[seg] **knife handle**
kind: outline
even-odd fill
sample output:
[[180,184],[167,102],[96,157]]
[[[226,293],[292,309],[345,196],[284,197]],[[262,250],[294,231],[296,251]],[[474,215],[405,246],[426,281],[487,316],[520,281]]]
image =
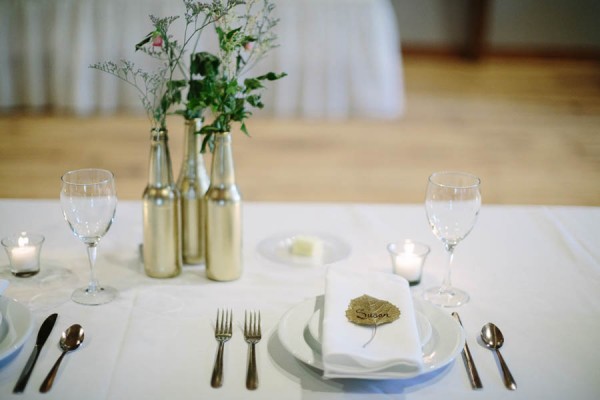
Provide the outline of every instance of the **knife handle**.
[[39,354],[39,346],[35,345],[31,354],[13,390],[13,393],[22,393],[24,390],[27,384]]
[[[483,388],[483,386],[477,370],[473,361],[469,347],[465,340],[464,350],[463,348],[462,354],[470,381],[471,385],[473,389],[479,389]],[[452,316],[460,323],[461,327],[463,326],[458,313],[454,312],[453,311]]]

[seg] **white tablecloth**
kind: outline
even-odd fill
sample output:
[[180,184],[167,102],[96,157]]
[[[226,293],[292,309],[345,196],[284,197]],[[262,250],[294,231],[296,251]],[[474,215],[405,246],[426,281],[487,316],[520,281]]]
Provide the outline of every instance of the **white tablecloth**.
[[[322,380],[320,372],[305,365],[286,352],[275,334],[279,320],[288,309],[306,299],[323,293],[325,268],[290,266],[270,262],[257,253],[257,244],[266,237],[289,230],[330,232],[352,245],[352,252],[345,262],[368,269],[390,269],[385,243],[407,237],[430,244],[432,252],[427,260],[423,283],[413,290],[418,297],[422,288],[440,283],[446,259],[441,245],[429,231],[422,205],[399,205],[245,203],[244,208],[244,274],[240,280],[224,284],[207,280],[201,267],[187,267],[179,278],[157,281],[142,274],[137,251],[141,238],[141,203],[120,202],[115,222],[99,247],[97,268],[100,281],[119,288],[120,298],[109,304],[90,308],[72,303],[29,303],[34,295],[49,294],[66,297],[74,287],[86,284],[88,271],[84,246],[70,232],[63,219],[58,201],[0,200],[0,237],[25,230],[45,234],[42,273],[30,279],[13,278],[6,294],[31,307],[35,318],[35,330],[18,356],[0,370],[0,398],[5,399],[217,399],[364,399],[410,398],[419,399],[517,399],[595,399],[600,395],[597,364],[600,354],[594,335],[600,328],[600,208],[503,206],[483,206],[478,223],[468,238],[457,247],[453,282],[471,294],[471,301],[459,309],[470,347],[485,388],[480,392],[471,390],[461,358],[432,374],[409,380],[370,381],[358,380]],[[244,389],[247,349],[240,333],[244,309],[261,309],[264,338],[258,346],[260,388],[253,393]],[[216,348],[213,326],[217,307],[232,308],[236,319],[233,338],[226,346],[224,387],[213,390],[209,384]],[[75,322],[85,327],[86,337],[82,348],[66,356],[52,391],[44,396],[36,390],[59,354],[58,341],[60,332]],[[50,312],[58,312],[59,319],[30,379],[25,395],[12,395],[13,387],[31,351],[39,325]],[[494,355],[477,341],[481,327],[491,320],[501,328],[506,340],[502,352],[519,386],[515,393],[505,390]],[[65,273],[65,278],[56,282],[42,279],[51,271]],[[0,255],[1,277],[11,277],[6,271],[7,258]]]
[[[14,107],[49,108],[83,114],[97,111],[111,112],[120,107],[141,110],[136,91],[118,79],[87,67],[101,61],[132,60],[150,72],[157,67],[149,57],[134,53],[134,47],[152,28],[147,15],[165,16],[182,15],[183,1],[176,0],[0,0],[0,109]],[[276,29],[279,45],[252,73],[259,74],[266,71],[287,72],[288,76],[270,87],[264,97],[266,108],[258,113],[283,117],[337,118],[354,117],[394,118],[403,114],[404,94],[399,35],[394,12],[390,0],[274,0],[280,23]],[[202,38],[203,50],[215,51],[216,41],[210,30]],[[181,38],[183,24],[181,19],[172,25]]]

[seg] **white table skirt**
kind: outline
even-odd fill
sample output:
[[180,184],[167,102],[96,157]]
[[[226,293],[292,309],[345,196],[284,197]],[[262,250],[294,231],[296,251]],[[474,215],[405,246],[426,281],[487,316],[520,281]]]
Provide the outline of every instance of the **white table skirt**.
[[[43,270],[37,277],[22,279],[13,278],[6,294],[31,307],[35,318],[35,330],[18,356],[0,370],[0,399],[220,399],[364,399],[410,398],[419,399],[499,399],[503,398],[592,399],[600,395],[597,364],[600,352],[593,339],[600,326],[600,208],[571,207],[483,206],[478,223],[468,238],[457,247],[453,283],[471,293],[471,301],[459,309],[470,347],[485,388],[480,392],[471,390],[461,357],[447,367],[426,376],[408,380],[371,381],[357,380],[323,380],[317,370],[309,368],[285,351],[276,335],[278,322],[286,310],[304,300],[323,293],[325,267],[286,266],[270,262],[257,253],[257,244],[265,238],[287,230],[330,232],[349,243],[353,249],[345,263],[374,270],[391,269],[385,243],[407,237],[430,244],[432,251],[426,263],[423,283],[413,290],[417,297],[423,288],[440,283],[446,259],[442,247],[429,230],[422,205],[399,205],[245,203],[243,209],[244,249],[244,273],[240,280],[224,284],[205,279],[203,267],[185,267],[182,276],[164,281],[145,277],[139,264],[137,251],[141,238],[141,202],[120,202],[114,225],[99,246],[97,267],[100,281],[117,287],[121,294],[115,302],[95,307],[80,306],[66,299],[74,287],[86,285],[88,270],[84,246],[70,232],[62,217],[58,201],[0,200],[0,237],[25,230],[46,235],[42,256]],[[244,388],[247,349],[240,333],[244,309],[261,309],[264,338],[258,346],[260,389],[251,393]],[[225,356],[225,383],[221,389],[212,389],[209,384],[216,347],[212,329],[217,307],[232,308],[236,319],[233,339],[227,344]],[[82,348],[66,356],[52,391],[46,396],[36,390],[59,354],[59,333],[73,323],[80,323],[87,333]],[[477,342],[480,327],[493,320],[504,332],[506,341],[502,352],[519,386],[513,394],[504,388],[494,354]],[[25,395],[12,395],[12,389],[31,351],[39,325],[50,312],[58,312],[59,318],[30,379]],[[46,272],[73,271],[71,278],[56,282],[42,280]],[[29,303],[35,295],[52,293],[63,301],[56,303]],[[11,277],[6,271],[7,257],[0,256],[1,277]]]
[[[150,72],[156,67],[148,57],[134,53],[134,45],[152,29],[147,15],[165,16],[179,14],[183,6],[180,0],[0,0],[0,109],[14,107],[46,107],[83,114],[97,111],[110,112],[120,108],[141,110],[141,104],[132,88],[115,78],[87,67],[91,64],[102,61],[133,60]],[[287,72],[288,76],[275,84],[265,93],[265,111],[258,110],[260,114],[287,117],[336,118],[355,117],[394,118],[402,114],[404,106],[404,94],[398,29],[393,8],[388,0],[274,0],[280,24],[277,28],[280,47],[274,50],[254,72],[259,73],[270,70]],[[213,35],[209,34],[202,38],[206,50],[214,51],[216,43]],[[183,27],[176,22],[173,29]]]

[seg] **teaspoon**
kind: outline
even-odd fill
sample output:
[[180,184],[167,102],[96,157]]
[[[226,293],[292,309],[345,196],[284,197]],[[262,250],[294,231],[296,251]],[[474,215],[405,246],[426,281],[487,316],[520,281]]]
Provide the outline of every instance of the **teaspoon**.
[[497,356],[500,363],[503,374],[505,386],[511,390],[516,390],[517,385],[502,356],[499,350],[504,341],[503,335],[499,328],[492,323],[488,323],[481,329],[481,336],[482,340],[487,347],[495,350]]
[[40,387],[40,392],[44,393],[50,390],[61,362],[65,354],[70,351],[77,349],[84,340],[84,330],[80,325],[74,324],[62,333],[60,341],[60,346],[63,351],[48,374]]

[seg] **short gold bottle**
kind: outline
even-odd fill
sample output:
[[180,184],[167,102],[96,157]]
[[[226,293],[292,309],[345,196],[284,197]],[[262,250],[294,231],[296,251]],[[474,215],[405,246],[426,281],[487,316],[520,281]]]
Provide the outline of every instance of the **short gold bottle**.
[[149,165],[149,179],[143,195],[143,259],[145,272],[148,276],[156,278],[170,278],[180,274],[182,265],[181,246],[181,232],[180,195],[173,179],[167,131],[163,129],[152,129],[151,134],[151,149]]
[[184,264],[201,264],[205,262],[205,219],[203,211],[203,197],[209,186],[209,179],[206,169],[203,156],[200,152],[202,138],[198,133],[202,126],[202,119],[185,120],[184,156],[177,184],[181,197],[182,233],[182,256]]
[[206,272],[209,279],[220,281],[229,281],[238,279],[242,273],[242,198],[235,181],[234,167],[230,133],[216,133],[215,138],[215,145],[211,168],[210,186],[205,196],[206,226]]

